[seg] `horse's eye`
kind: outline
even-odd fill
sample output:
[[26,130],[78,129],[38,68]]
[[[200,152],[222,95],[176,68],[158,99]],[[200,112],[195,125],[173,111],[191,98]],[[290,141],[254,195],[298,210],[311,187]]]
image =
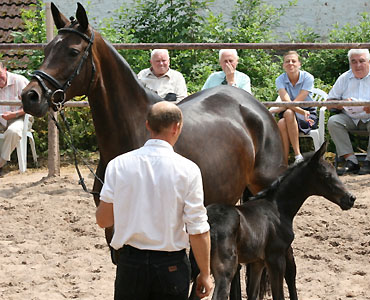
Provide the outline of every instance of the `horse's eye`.
[[69,51],[69,55],[73,57],[75,57],[79,55],[80,53],[81,52],[76,49],[70,49]]
[[324,176],[326,180],[331,179],[332,175],[330,173],[326,173]]

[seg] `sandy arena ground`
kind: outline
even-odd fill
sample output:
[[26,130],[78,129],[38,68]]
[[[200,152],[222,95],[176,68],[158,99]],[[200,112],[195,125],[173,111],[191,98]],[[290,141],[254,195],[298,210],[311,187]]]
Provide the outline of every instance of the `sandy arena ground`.
[[[113,285],[115,269],[111,262],[103,231],[95,223],[95,207],[91,196],[83,191],[78,184],[78,177],[72,165],[61,169],[61,176],[56,178],[46,178],[48,171],[44,168],[27,170],[23,175],[15,169],[0,179],[0,218],[2,227],[0,241],[0,299],[10,300],[113,299]],[[341,300],[348,299],[365,300],[370,298],[370,175],[362,176],[342,176],[349,190],[357,196],[356,204],[350,211],[341,211],[339,207],[320,197],[310,197],[301,209],[295,220],[295,229],[296,237],[293,245],[298,270],[297,279],[298,294],[301,300]],[[92,179],[87,170],[82,168],[88,187],[92,186]]]

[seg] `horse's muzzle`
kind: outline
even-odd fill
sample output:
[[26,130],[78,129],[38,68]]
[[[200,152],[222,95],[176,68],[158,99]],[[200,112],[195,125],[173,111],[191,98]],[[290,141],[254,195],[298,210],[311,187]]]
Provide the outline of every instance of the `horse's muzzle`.
[[38,93],[36,89],[32,88],[30,89],[25,89],[22,93],[22,102],[24,111],[27,113],[37,117],[41,117],[45,115],[46,114],[48,109],[48,105],[47,100],[42,98],[43,96]]
[[356,199],[356,197],[350,193],[348,193],[343,197],[341,198],[340,202],[340,206],[342,210],[348,210],[353,207],[354,203]]

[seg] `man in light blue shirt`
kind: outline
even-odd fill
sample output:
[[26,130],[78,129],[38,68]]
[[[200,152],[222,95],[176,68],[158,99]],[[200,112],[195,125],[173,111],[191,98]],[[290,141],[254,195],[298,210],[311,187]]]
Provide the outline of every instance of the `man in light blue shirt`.
[[[367,130],[370,134],[370,106],[358,107],[346,107],[340,106],[335,108],[340,109],[341,113],[331,116],[328,121],[328,130],[336,146],[337,155],[344,158],[346,161],[343,169],[338,170],[339,175],[353,173],[366,174],[370,174],[370,139],[368,145],[366,158],[361,168],[355,155],[353,149],[349,136],[349,131],[354,130]],[[348,53],[349,62],[350,66],[350,70],[342,74],[337,80],[328,96],[328,100],[359,101],[370,101],[370,55],[368,49],[351,49]]]
[[215,72],[209,76],[201,90],[221,85],[228,85],[237,87],[245,90],[251,94],[251,85],[249,76],[243,73],[236,70],[239,58],[235,49],[221,49],[219,53],[219,63],[223,71]]

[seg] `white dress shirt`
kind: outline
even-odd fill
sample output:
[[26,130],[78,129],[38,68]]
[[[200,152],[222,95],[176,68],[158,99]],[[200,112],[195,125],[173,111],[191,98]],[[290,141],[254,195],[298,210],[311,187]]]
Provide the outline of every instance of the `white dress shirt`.
[[139,249],[144,249],[166,251],[177,251],[189,247],[189,239],[188,234],[199,234],[207,232],[209,228],[206,210],[203,204],[203,189],[200,170],[196,164],[176,153],[170,144],[162,140],[156,139],[151,139],[141,148],[121,155],[110,161],[106,169],[105,180],[100,196],[101,200],[108,203],[113,203],[114,223],[114,234],[110,245],[117,250],[127,244]]
[[176,70],[170,69],[163,75],[159,77],[153,74],[152,70],[150,68],[139,71],[138,78],[142,83],[145,87],[158,94],[162,99],[169,93],[174,93],[178,96],[176,102],[177,102],[183,99],[188,96],[187,91],[186,83],[184,78],[182,74]]
[[[356,78],[351,70],[341,74],[330,91],[328,95],[328,99],[338,99],[338,100],[350,98],[354,101],[370,101],[370,72],[368,75],[361,79]],[[356,118],[354,114],[349,114],[344,108],[343,112],[350,116],[353,120],[356,125],[358,124],[359,120],[363,120],[364,124],[370,120],[370,114],[363,112],[357,116]]]
[[[21,100],[21,95],[22,91],[29,83],[28,79],[21,75],[15,74],[7,71],[7,82],[6,86],[0,89],[0,100]],[[9,111],[14,111],[19,110],[21,106],[16,106],[0,105],[0,122],[5,128],[7,125],[7,121],[1,117],[2,114]]]

